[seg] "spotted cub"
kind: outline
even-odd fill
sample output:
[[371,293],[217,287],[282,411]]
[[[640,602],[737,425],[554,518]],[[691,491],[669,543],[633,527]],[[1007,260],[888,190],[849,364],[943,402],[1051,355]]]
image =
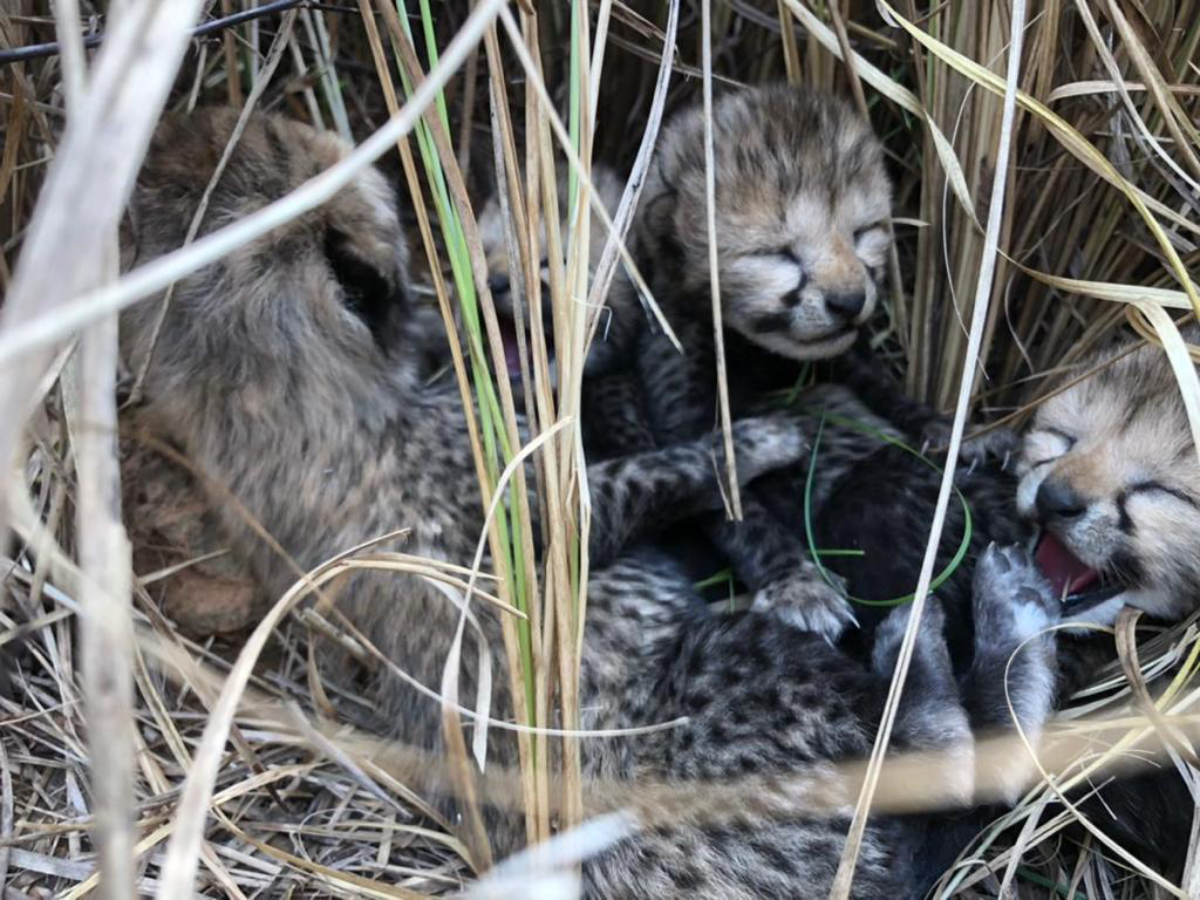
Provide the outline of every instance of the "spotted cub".
[[[1151,617],[1171,624],[1194,614],[1200,600],[1200,464],[1178,383],[1162,349],[1126,343],[1103,352],[1079,366],[1079,373],[1095,372],[1042,403],[1026,433],[1018,463],[1017,507],[1042,532],[1035,559],[1062,602],[1065,621],[1111,625],[1125,606],[1139,609]],[[1162,758],[1101,786],[1083,804],[1092,821],[1156,870],[1178,880],[1188,855],[1195,803],[1192,793],[1169,760]],[[1060,702],[1067,703],[1074,691],[1091,685],[1117,666],[1112,634],[1072,629],[1061,639],[1063,678]],[[1192,325],[1183,335],[1192,344],[1200,343],[1200,329]],[[1173,667],[1150,688],[1157,695],[1175,671]]]
[[[890,239],[889,223],[891,190],[881,148],[867,124],[843,102],[823,93],[771,85],[724,96],[714,107],[716,233],[719,285],[729,363],[727,373],[735,412],[741,414],[758,402],[761,387],[780,367],[841,354],[853,346],[860,327],[875,309]],[[591,389],[593,409],[635,405],[646,417],[650,439],[661,445],[711,432],[716,421],[716,372],[707,232],[702,110],[685,110],[665,128],[635,226],[635,257],[684,349],[680,355],[664,335],[645,327],[635,335],[628,368]],[[846,599],[818,575],[800,536],[779,525],[766,510],[761,497],[752,491],[742,497],[743,521],[733,523],[714,515],[707,525],[712,538],[731,559],[739,579],[754,591],[756,607],[785,610],[799,625],[834,639],[854,619]],[[637,404],[626,401],[630,376],[639,384]],[[623,399],[606,404],[609,392]]]
[[[1111,355],[1118,357],[1096,374],[1041,404],[1025,438],[1019,464],[1018,509],[1044,529],[1038,559],[1059,592],[1067,598],[1067,616],[1109,625],[1123,606],[1133,606],[1162,619],[1179,619],[1196,609],[1200,577],[1200,467],[1178,384],[1161,350],[1149,346],[1129,352],[1128,346]],[[1193,343],[1200,338],[1195,327],[1188,332]]]

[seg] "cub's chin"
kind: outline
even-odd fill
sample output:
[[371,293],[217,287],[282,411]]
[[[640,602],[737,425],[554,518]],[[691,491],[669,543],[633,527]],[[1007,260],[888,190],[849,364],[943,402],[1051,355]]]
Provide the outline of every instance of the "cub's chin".
[[857,328],[845,327],[819,337],[808,339],[797,338],[783,332],[764,334],[760,333],[744,335],[751,341],[781,356],[798,361],[824,359],[840,355],[852,348],[857,336]]

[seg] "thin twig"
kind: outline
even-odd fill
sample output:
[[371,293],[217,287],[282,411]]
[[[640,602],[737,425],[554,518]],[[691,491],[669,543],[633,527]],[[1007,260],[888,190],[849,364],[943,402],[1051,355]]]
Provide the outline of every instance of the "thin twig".
[[720,290],[715,208],[715,156],[713,143],[712,98],[711,0],[702,0],[702,54],[703,86],[706,219],[710,286],[716,362],[716,372],[720,418],[724,439],[727,481],[726,488],[733,518],[741,521],[742,513],[739,485],[736,472],[736,462],[732,436],[732,426],[727,379]]
[[57,0],[54,7],[58,32],[61,36],[62,52],[63,87],[68,110],[76,108],[82,99],[86,84],[86,62],[80,27],[78,0]]
[[[80,340],[77,372],[81,419],[76,450],[77,490],[77,526],[80,567],[86,577],[81,582],[83,677],[95,822],[92,830],[99,857],[102,896],[115,900],[131,897],[134,889],[134,797],[133,639],[130,615],[131,577],[131,551],[120,517],[120,478],[116,439],[117,319],[112,316],[95,324]],[[106,237],[110,245],[108,263],[96,277],[115,277],[117,268],[116,228]]]
[[13,783],[9,759],[2,742],[0,742],[0,894],[4,893],[9,863],[9,858],[14,825]]

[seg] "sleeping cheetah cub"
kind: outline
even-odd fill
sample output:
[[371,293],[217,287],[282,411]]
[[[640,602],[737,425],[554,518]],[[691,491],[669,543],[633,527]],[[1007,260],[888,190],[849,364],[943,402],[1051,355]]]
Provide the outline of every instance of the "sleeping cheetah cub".
[[[1026,435],[1019,463],[1018,508],[1042,527],[1044,535],[1038,550],[1039,561],[1056,589],[1066,598],[1065,616],[1110,625],[1124,605],[1133,606],[1161,619],[1179,620],[1197,608],[1200,565],[1196,539],[1200,536],[1200,466],[1177,383],[1162,350],[1145,346],[1116,360],[1092,377],[1042,403]],[[1185,335],[1193,342],[1200,340],[1200,330],[1193,327]],[[1130,348],[1124,347],[1107,355],[1116,356]],[[1088,368],[1104,361],[1100,356]]]
[[[225,485],[299,566],[306,569],[373,536],[408,527],[414,551],[465,563],[473,554],[483,519],[458,391],[430,386],[414,371],[421,346],[400,327],[407,308],[406,253],[391,192],[377,172],[367,170],[331,202],[182,281],[147,370],[145,413],[213,479]],[[720,442],[705,438],[589,467],[597,533],[584,641],[580,703],[587,728],[619,728],[687,718],[685,724],[645,736],[583,742],[584,772],[590,779],[666,781],[697,793],[747,776],[756,793],[745,811],[722,809],[717,820],[683,816],[620,843],[584,866],[588,897],[703,899],[825,894],[844,841],[845,822],[801,807],[785,776],[867,753],[908,612],[900,609],[883,625],[868,667],[767,612],[714,616],[678,565],[659,553],[626,547],[644,523],[660,524],[720,503],[714,460]],[[926,615],[895,733],[898,747],[961,749],[966,767],[951,778],[955,800],[969,784],[971,728],[1002,723],[968,716],[984,693],[1001,689],[994,676],[1033,623],[1053,620],[1053,603],[1031,564],[1011,552],[994,550],[985,558],[975,597],[978,615],[992,623],[965,680],[952,674],[936,602]],[[147,260],[178,246],[191,211],[237,117],[228,109],[165,121],[157,134],[132,202],[137,231],[129,238],[131,255]],[[428,685],[437,685],[459,616],[455,606],[420,579],[363,572],[341,586],[338,604],[396,664]],[[341,157],[348,149],[337,139],[278,117],[253,118],[211,203],[210,229],[269,202]],[[935,827],[879,817],[869,826],[854,897],[910,896],[926,874],[914,866]],[[805,450],[801,427],[790,420],[747,419],[734,428],[744,478],[796,462]],[[373,694],[395,733],[426,748],[439,746],[441,707],[382,671]],[[218,524],[268,594],[276,596],[294,581],[295,571],[229,504],[222,504]],[[1042,683],[1053,665],[1054,644],[1048,639],[1020,658],[1016,709],[1035,731],[1045,711],[1020,685]],[[145,360],[158,305],[152,301],[128,310],[122,317],[123,343],[134,360]],[[493,844],[503,854],[520,846],[524,829],[499,812],[491,819]],[[479,606],[480,640],[502,654],[495,615]],[[492,728],[490,752],[503,763],[516,758],[511,735]],[[477,650],[469,641],[461,688],[471,698]],[[499,717],[510,707],[502,695],[492,706]]]
[[[1200,466],[1179,387],[1164,352],[1156,347],[1125,344],[1105,351],[1078,367],[1083,373],[1109,361],[1099,372],[1043,402],[1027,431],[1018,463],[1017,507],[1043,530],[1035,558],[1057,596],[1063,597],[1063,616],[1068,621],[1112,624],[1123,607],[1135,607],[1160,620],[1174,623],[1196,612],[1200,596]],[[1090,819],[1155,869],[1177,879],[1187,858],[1195,803],[1191,793],[1176,769],[1165,760],[1098,788],[1099,796],[1084,804]],[[1100,667],[1116,664],[1112,635],[1073,631],[1063,636],[1064,702],[1077,689],[1094,684]],[[1192,326],[1184,331],[1185,340],[1200,344],[1200,328]],[[1155,695],[1164,687],[1161,680],[1150,686]]]
[[[775,366],[772,358],[790,361],[819,359],[843,353],[853,345],[860,325],[873,313],[889,243],[890,189],[880,146],[867,125],[846,104],[828,95],[782,86],[748,89],[722,98],[713,108],[719,284],[729,358],[728,375],[734,408],[749,406],[761,371]],[[665,444],[711,432],[716,418],[716,381],[707,238],[702,110],[686,111],[665,127],[636,223],[636,259],[686,352],[678,355],[664,336],[643,328],[633,348],[646,413],[657,442]],[[739,579],[755,591],[758,607],[790,609],[798,623],[833,639],[853,620],[848,601],[819,577],[799,536],[776,524],[753,490],[743,497],[743,522],[711,518],[713,537],[732,560]]]

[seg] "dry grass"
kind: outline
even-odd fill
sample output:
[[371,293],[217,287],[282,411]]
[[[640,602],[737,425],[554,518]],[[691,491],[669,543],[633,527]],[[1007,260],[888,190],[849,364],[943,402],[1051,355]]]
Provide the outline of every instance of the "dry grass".
[[[206,896],[426,896],[461,890],[491,858],[478,818],[452,829],[404,786],[412,765],[448,765],[464,797],[497,792],[525,811],[529,836],[542,840],[594,809],[736,805],[753,787],[734,784],[716,797],[592,793],[578,778],[577,739],[565,738],[561,772],[550,770],[550,739],[534,728],[578,723],[575,690],[586,598],[587,487],[576,433],[584,347],[600,323],[598,302],[624,251],[614,239],[595,274],[586,265],[590,160],[643,172],[663,114],[730,84],[785,79],[845,91],[868,112],[887,146],[898,187],[890,298],[876,334],[879,351],[918,398],[964,417],[1020,424],[1053,378],[1126,325],[1167,347],[1200,436],[1200,386],[1171,318],[1200,309],[1194,274],[1200,262],[1200,0],[1031,0],[1022,21],[1010,3],[897,0],[689,0],[685,3],[443,4],[302,7],[231,0],[204,5],[207,21],[267,4],[271,12],[183,44],[196,3],[53,4],[14,0],[0,16],[0,51],[61,39],[62,53],[0,66],[0,279],[5,297],[0,324],[0,458],[19,461],[19,478],[0,482],[15,537],[0,564],[0,897],[154,894],[183,897],[196,876]],[[121,528],[109,514],[115,466],[112,313],[329,196],[355,169],[377,158],[408,185],[427,286],[445,316],[467,322],[465,344],[453,340],[454,372],[472,414],[472,441],[486,504],[495,580],[428,561],[365,552],[310,574],[315,582],[364,564],[417,573],[506,608],[504,689],[508,689],[523,733],[519,771],[479,781],[463,731],[452,682],[443,685],[450,757],[424,761],[330,724],[331,703],[309,648],[318,635],[372,657],[346,622],[297,606],[307,583],[280,601],[249,641],[188,640],[149,595],[160,573],[132,574]],[[1094,775],[1086,766],[1170,742],[1165,763],[1187,767],[1199,631],[1193,622],[1139,644],[1129,617],[1115,634],[1124,667],[1057,721],[1043,761],[1063,776],[1042,781],[943,884],[946,894],[1115,897],[1200,893],[1196,860],[1176,887],[1105,841],[1102,822],[1085,823],[1059,792]],[[115,283],[109,270],[117,215],[164,98],[172,109],[219,101],[280,110],[363,141],[353,158],[261,214]],[[532,341],[521,348],[535,484],[551,553],[535,565],[528,508],[495,506],[507,479],[524,480],[509,383],[488,377],[501,346],[470,204],[496,181],[511,213],[510,258],[530,288]],[[629,827],[620,815],[599,818],[542,858],[499,866],[475,889],[480,896],[527,896],[535,868],[549,896],[571,895],[573,861]],[[888,769],[851,772],[875,790],[875,809],[921,802]],[[556,169],[568,168],[577,203],[568,233],[559,233]],[[561,387],[550,390],[541,304],[549,304]],[[544,219],[551,262],[548,292],[541,291],[536,235]],[[1167,694],[1151,699],[1137,666],[1171,675]],[[108,35],[98,55],[84,50],[78,17]],[[626,233],[633,197],[604,226]],[[1010,151],[997,149],[1007,110],[1013,108]],[[342,695],[338,708],[370,710],[366,699]],[[1015,30],[1025,47],[1010,67]]]

